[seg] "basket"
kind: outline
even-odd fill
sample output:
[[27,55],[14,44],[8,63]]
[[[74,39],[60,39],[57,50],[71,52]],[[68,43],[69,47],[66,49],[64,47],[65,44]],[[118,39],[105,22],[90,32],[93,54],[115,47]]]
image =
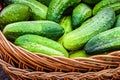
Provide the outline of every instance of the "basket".
[[[6,39],[2,33],[2,31],[0,31],[0,65],[2,65],[4,71],[10,76],[12,80],[120,80],[120,51],[116,51],[112,52],[107,55],[97,55],[87,58],[78,58],[72,59],[61,57],[53,57],[42,54],[35,54],[15,45]],[[0,5],[0,11],[2,8],[0,3]]]
[[[115,80],[120,79],[120,51],[118,51],[112,52],[107,55],[97,55],[87,58],[78,58],[72,59],[61,57],[53,57],[41,54],[35,54],[28,51],[20,47],[16,46],[12,43],[7,40],[4,36],[0,30],[0,59],[1,57],[0,63],[3,67],[4,71],[14,80],[18,79],[18,80],[22,79],[23,80],[44,80],[92,80]],[[2,61],[3,60],[5,61]]]

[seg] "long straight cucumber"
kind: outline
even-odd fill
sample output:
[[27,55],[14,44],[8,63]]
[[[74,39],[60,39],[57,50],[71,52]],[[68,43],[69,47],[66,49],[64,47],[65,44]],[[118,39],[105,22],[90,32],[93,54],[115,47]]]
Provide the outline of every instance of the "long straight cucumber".
[[18,37],[25,34],[34,34],[46,37],[52,39],[56,40],[62,36],[64,32],[64,29],[58,24],[52,21],[48,21],[42,20],[44,21],[30,21],[18,22],[6,25],[3,31],[4,35],[10,40],[14,40]]
[[62,45],[55,41],[41,36],[30,34],[25,34],[27,35],[23,35],[17,38],[14,43],[18,46],[20,46],[32,52],[45,54],[48,55],[53,56],[57,56],[68,57],[68,53]]

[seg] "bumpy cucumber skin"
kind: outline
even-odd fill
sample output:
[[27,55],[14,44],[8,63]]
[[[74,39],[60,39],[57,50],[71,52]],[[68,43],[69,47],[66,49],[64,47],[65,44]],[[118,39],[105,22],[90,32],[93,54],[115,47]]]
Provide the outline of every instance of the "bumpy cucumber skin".
[[113,27],[120,27],[120,15],[117,15],[116,17],[116,21]]
[[25,34],[34,34],[42,36],[55,40],[59,39],[63,34],[64,33],[64,29],[58,24],[54,22],[50,21],[48,21],[42,20],[44,21],[40,20],[42,21],[25,21],[27,22],[23,21],[25,22],[20,22],[9,24],[6,26],[5,27],[3,30],[3,34],[10,40],[14,40],[18,37]]
[[64,47],[69,50],[76,50],[80,49],[86,44],[88,40],[92,38],[94,36],[104,31],[109,29],[110,28],[111,28],[114,23],[115,19],[115,13],[113,9],[109,8],[104,8],[104,9],[98,12],[97,15],[96,15],[92,18],[89,19],[85,22],[78,28],[69,33],[64,37],[63,42]]
[[21,36],[16,39],[14,43],[18,46],[20,46],[32,52],[41,53],[52,56],[57,56],[68,57],[68,53],[64,48],[62,45],[55,41],[41,36],[31,34],[27,34],[22,36]]
[[93,15],[97,14],[98,11],[102,8],[111,4],[118,2],[120,2],[119,0],[104,0],[100,1],[98,4],[97,3],[93,9]]
[[26,6],[28,5],[20,4],[13,4],[9,5],[2,10],[0,14],[0,24],[4,25],[15,22],[22,21],[26,21],[30,18],[31,14],[31,10],[30,7]]
[[72,23],[71,16],[66,16],[62,18],[59,24],[64,28],[64,34],[59,38],[58,42],[62,44],[62,43],[64,36],[73,30],[72,27]]
[[65,9],[66,9],[71,6],[80,2],[82,0],[52,0],[50,3],[49,8],[48,6],[47,19],[49,20],[56,21],[54,22],[59,22],[59,20],[61,17],[61,16]]
[[92,16],[92,9],[90,7],[83,3],[81,3],[76,7],[74,8],[72,16],[73,28],[76,28],[80,26],[81,24],[82,23],[87,19]]
[[85,3],[90,4],[95,4],[101,1],[102,0],[81,0]]
[[120,49],[120,27],[115,27],[117,28],[113,28],[104,32],[101,33],[95,36],[87,42],[87,43],[84,48],[85,51],[89,54],[96,54],[105,52],[110,51],[112,51]]
[[5,0],[5,3],[11,4],[14,3],[22,3],[28,5],[32,10],[32,15],[31,19],[36,20],[46,19],[47,11],[48,10],[47,6],[46,6],[39,2],[35,0]]
[[113,8],[117,16],[117,14],[120,14],[120,2],[116,2],[118,3],[113,3],[113,4],[106,6],[112,8],[112,10]]

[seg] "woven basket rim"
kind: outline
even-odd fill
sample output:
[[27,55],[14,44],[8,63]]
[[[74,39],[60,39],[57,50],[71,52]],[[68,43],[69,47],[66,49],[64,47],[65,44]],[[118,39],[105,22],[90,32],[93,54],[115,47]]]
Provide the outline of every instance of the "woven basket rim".
[[120,71],[120,67],[119,67],[115,69],[109,69],[103,70],[96,72],[89,72],[85,73],[75,72],[67,72],[69,73],[61,72],[51,72],[35,71],[28,70],[26,69],[22,69],[16,68],[11,65],[0,59],[0,65],[2,65],[4,71],[10,76],[12,80],[20,79],[24,80],[22,79],[26,80],[30,79],[31,80],[40,80],[38,79],[43,80],[47,80],[45,79],[50,80],[56,80],[60,79],[65,80],[70,80],[68,79],[73,80],[79,80],[77,79],[82,80],[92,80],[90,79],[95,80],[109,80],[107,79],[112,80],[116,80],[120,79],[120,74],[119,76]]
[[3,59],[4,60],[13,65],[14,66],[15,66],[14,63],[18,64],[18,68],[22,68],[24,69],[31,68],[38,71],[38,70],[43,71],[63,71],[68,72],[79,71],[77,72],[82,71],[87,71],[85,72],[92,71],[99,71],[104,69],[108,69],[114,67],[119,67],[119,62],[120,58],[119,55],[120,51],[112,52],[110,54],[106,55],[97,55],[87,58],[77,58],[73,59],[62,57],[57,57],[49,56],[41,54],[35,54],[24,49],[20,47],[16,46],[5,38],[5,37],[0,30],[0,46],[1,54],[0,54]]

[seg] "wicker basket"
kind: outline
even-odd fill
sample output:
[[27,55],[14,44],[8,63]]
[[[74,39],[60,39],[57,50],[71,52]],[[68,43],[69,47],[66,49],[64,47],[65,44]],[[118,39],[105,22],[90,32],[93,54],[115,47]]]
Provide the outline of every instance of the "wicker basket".
[[[28,51],[17,46],[16,46],[7,40],[4,36],[0,30],[0,59],[1,57],[0,63],[3,67],[4,71],[14,80],[18,79],[30,80],[28,79],[37,80],[64,80],[62,79],[69,80],[107,80],[120,80],[120,51],[118,51],[112,52],[107,55],[98,55],[87,58],[80,58],[72,59],[60,57],[53,57],[41,54],[35,54]],[[5,61],[2,61],[3,60]]]
[[[80,58],[72,59],[60,57],[53,57],[41,54],[35,54],[28,51],[13,44],[7,40],[4,36],[0,30],[0,65],[2,65],[4,71],[10,76],[12,80],[120,80],[120,51],[118,51],[112,52],[107,55],[98,55],[87,58]],[[2,8],[0,3],[0,5],[0,11]]]

